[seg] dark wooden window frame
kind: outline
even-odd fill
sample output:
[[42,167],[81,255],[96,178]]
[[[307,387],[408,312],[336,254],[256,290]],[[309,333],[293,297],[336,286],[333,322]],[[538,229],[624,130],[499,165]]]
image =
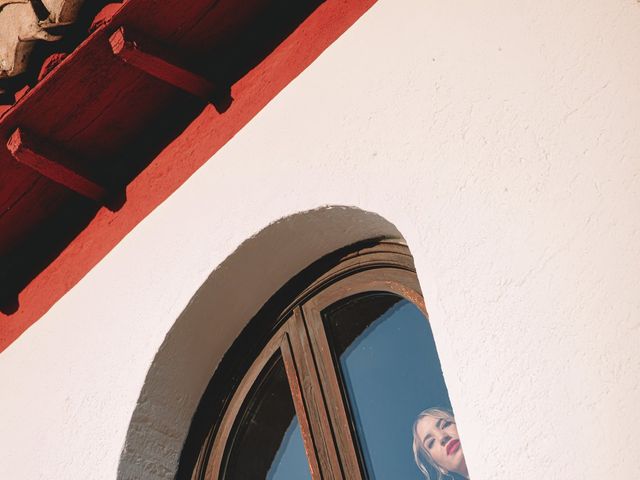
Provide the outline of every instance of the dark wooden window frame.
[[[386,292],[395,294],[412,302],[428,317],[408,247],[399,242],[382,241],[348,252],[338,252],[328,263],[332,266],[318,276],[316,267],[315,279],[297,291],[283,309],[281,300],[275,308],[267,306],[254,322],[263,324],[261,329],[247,328],[239,338],[214,377],[195,417],[190,434],[192,442],[185,445],[177,478],[190,478],[194,480],[215,480],[219,477],[229,439],[236,419],[255,381],[273,356],[279,353],[283,360],[313,480],[324,479],[359,480],[365,478],[363,460],[360,456],[354,426],[325,331],[321,313],[326,308],[345,298],[365,292]],[[196,460],[185,467],[189,460],[189,449],[198,449]],[[207,397],[216,397],[210,391],[217,392],[217,400],[208,401]]]

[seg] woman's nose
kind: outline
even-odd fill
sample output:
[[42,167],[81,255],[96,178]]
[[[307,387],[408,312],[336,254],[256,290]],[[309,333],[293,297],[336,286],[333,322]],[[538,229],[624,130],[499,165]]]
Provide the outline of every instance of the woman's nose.
[[451,438],[449,435],[444,434],[440,439],[440,444],[443,446],[447,444]]

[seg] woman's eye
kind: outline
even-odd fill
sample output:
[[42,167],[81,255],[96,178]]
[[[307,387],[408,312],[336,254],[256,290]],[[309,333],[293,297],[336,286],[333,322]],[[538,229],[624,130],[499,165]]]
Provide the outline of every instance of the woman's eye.
[[430,449],[432,448],[434,444],[434,440],[432,438],[427,444],[427,448]]

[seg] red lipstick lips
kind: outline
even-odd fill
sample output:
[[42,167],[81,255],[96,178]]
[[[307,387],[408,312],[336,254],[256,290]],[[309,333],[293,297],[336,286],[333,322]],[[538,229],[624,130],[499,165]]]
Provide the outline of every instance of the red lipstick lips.
[[447,445],[446,446],[446,453],[448,456],[454,453],[459,449],[460,445],[460,441],[455,439],[450,441],[449,441]]

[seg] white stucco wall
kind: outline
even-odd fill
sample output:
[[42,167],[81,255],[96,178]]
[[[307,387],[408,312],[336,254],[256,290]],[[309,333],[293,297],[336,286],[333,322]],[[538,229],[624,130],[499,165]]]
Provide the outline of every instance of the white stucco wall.
[[[212,279],[214,299],[240,279],[262,274],[266,283],[253,282],[257,304],[309,258],[344,241],[397,227],[413,252],[473,479],[640,478],[637,454],[640,448],[640,139],[640,4],[630,0],[437,2],[422,0],[382,0],[157,210],[150,215],[46,315],[0,355],[0,479],[116,479],[131,418],[144,387],[137,418],[120,469],[121,478],[171,478],[178,449],[197,399],[197,385],[207,383],[201,365],[215,365],[217,353],[236,331],[258,305],[227,301],[222,312],[199,310],[192,320],[204,333],[197,344],[186,344],[192,373],[181,372],[180,335],[167,334],[205,280]],[[235,276],[218,267],[244,242],[278,219],[325,205],[353,206],[386,219],[340,210],[344,224],[308,221],[299,242],[263,242],[260,247],[283,245],[291,264],[262,269],[259,249],[233,260]],[[193,391],[181,391],[176,380],[183,377]],[[311,236],[315,225],[326,227],[328,233]],[[344,231],[351,213],[359,223]],[[162,361],[149,372],[156,354]]]

